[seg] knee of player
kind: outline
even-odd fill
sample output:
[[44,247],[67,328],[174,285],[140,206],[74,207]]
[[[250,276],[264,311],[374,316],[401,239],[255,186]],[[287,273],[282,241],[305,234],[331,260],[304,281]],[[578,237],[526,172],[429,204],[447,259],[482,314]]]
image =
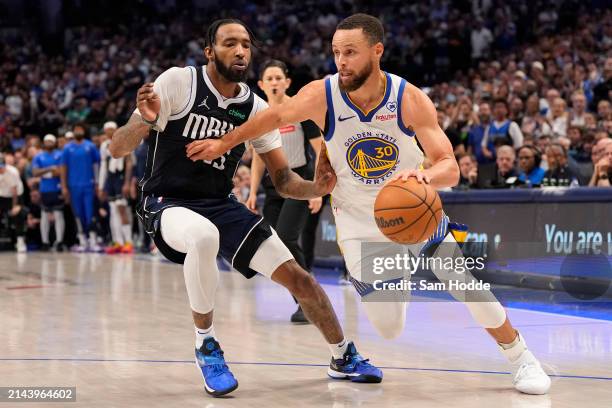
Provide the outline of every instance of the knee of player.
[[191,243],[193,245],[199,248],[218,248],[219,244],[219,232],[215,226],[209,226],[193,225],[187,227],[185,232],[185,236]]

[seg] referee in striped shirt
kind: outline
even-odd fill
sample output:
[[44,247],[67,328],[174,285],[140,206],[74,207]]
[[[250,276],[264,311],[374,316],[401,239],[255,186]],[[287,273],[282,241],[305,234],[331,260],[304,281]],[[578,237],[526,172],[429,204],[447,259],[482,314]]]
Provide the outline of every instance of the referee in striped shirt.
[[[250,193],[246,204],[249,209],[256,212],[257,192],[261,182],[265,192],[265,200],[263,210],[263,215],[266,221],[274,228],[281,239],[289,249],[300,266],[307,270],[304,254],[299,243],[299,238],[305,226],[309,213],[316,213],[321,209],[322,199],[318,198],[306,201],[282,198],[276,191],[268,174],[264,176],[265,166],[261,158],[253,151],[253,159],[251,167],[251,180]],[[307,180],[312,180],[314,173],[314,160],[309,151],[309,144],[315,152],[314,158],[318,156],[322,141],[321,132],[315,123],[311,121],[306,121],[301,123],[291,124],[279,129],[282,136],[283,149],[292,170]],[[264,64],[260,72],[259,86],[267,96],[268,105],[275,106],[290,101],[291,97],[285,94],[291,83],[286,64],[278,60],[270,60]],[[291,321],[295,323],[309,323],[298,304],[298,309],[291,317]]]

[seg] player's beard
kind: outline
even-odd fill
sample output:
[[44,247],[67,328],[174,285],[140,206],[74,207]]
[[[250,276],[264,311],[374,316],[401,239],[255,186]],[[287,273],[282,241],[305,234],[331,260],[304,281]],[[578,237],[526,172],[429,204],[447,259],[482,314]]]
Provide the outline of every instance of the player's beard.
[[347,82],[342,82],[342,79],[340,79],[339,84],[340,89],[345,92],[351,92],[355,91],[361,87],[369,77],[373,70],[373,65],[372,61],[369,61],[365,68],[361,72],[353,74],[352,79]]
[[231,66],[227,66],[222,63],[219,58],[215,58],[214,61],[215,66],[220,75],[230,82],[245,82],[248,76],[249,66],[248,63],[244,71],[238,71],[232,70]]

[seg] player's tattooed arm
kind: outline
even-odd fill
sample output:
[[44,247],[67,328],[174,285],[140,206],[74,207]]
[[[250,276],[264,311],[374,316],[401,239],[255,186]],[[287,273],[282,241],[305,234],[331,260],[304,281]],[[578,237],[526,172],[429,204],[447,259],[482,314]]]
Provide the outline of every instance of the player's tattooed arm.
[[336,177],[330,165],[325,165],[330,161],[321,157],[318,164],[315,179],[314,181],[305,180],[290,169],[282,148],[278,148],[260,155],[264,161],[269,172],[273,183],[278,193],[283,197],[304,200],[323,196],[331,192],[336,182]]

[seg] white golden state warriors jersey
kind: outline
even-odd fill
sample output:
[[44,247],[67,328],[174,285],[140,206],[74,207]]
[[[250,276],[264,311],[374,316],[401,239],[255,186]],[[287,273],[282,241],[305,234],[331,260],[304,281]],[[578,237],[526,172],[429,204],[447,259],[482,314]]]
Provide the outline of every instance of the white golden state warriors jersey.
[[386,89],[383,99],[374,109],[367,113],[362,112],[350,99],[347,93],[340,90],[338,73],[325,80],[327,108],[326,131],[324,137],[330,161],[337,176],[337,183],[332,193],[332,207],[336,220],[339,242],[349,239],[385,239],[376,226],[373,212],[376,196],[386,181],[402,169],[417,169],[422,165],[423,155],[416,142],[414,132],[403,125],[401,112],[403,95],[407,82],[394,74],[385,73],[386,81]]

